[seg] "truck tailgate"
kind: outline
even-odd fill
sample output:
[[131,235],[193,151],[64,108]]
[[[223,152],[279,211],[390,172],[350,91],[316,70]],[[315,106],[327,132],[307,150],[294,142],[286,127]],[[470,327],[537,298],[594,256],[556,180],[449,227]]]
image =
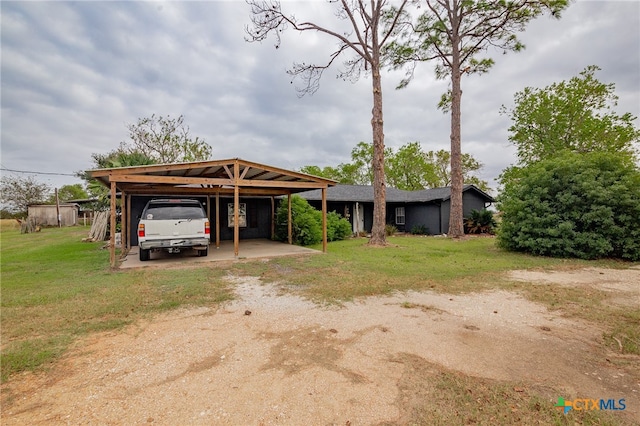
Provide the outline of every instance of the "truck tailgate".
[[205,224],[206,220],[202,219],[182,219],[178,220],[148,220],[144,221],[145,228],[146,240],[166,239],[177,238],[201,238],[205,237]]

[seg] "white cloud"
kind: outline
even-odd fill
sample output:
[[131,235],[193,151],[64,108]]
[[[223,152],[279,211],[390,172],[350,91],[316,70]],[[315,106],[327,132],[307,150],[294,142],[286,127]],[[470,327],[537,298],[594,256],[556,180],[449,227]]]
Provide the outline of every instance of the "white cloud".
[[[321,34],[285,32],[281,48],[275,49],[273,39],[258,43],[246,43],[245,27],[250,24],[248,4],[239,2],[0,2],[1,7],[2,79],[2,166],[12,169],[67,173],[91,167],[91,153],[111,151],[127,138],[126,124],[153,114],[184,115],[193,135],[205,138],[218,158],[236,157],[291,168],[312,164],[325,166],[347,161],[356,142],[371,140],[371,79],[366,75],[354,84],[334,78],[340,67],[326,71],[317,94],[299,99],[286,71],[295,62],[325,61],[337,43]],[[509,119],[499,114],[500,105],[512,102],[514,93],[528,86],[541,87],[573,76],[590,64],[600,65],[599,80],[616,84],[620,110],[640,115],[640,2],[579,2],[569,7],[560,21],[540,17],[520,36],[528,47],[523,53],[495,54],[496,63],[490,73],[463,79],[463,148],[485,164],[483,177],[490,181],[514,160],[514,149],[507,144]],[[409,88],[398,91],[394,89],[404,73],[390,72],[383,74],[383,89],[386,145],[396,148],[410,141],[420,141],[424,149],[447,149],[449,141],[449,118],[435,107],[448,83],[434,80],[431,64],[421,64]],[[340,26],[324,2],[283,2],[300,20],[309,17]],[[48,178],[54,184],[77,183],[72,177]]]

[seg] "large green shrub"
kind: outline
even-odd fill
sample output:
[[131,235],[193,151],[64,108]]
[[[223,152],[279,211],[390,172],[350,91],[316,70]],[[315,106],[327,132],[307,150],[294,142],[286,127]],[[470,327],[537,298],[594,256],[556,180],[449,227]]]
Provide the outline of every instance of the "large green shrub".
[[327,213],[327,240],[332,241],[343,240],[352,235],[352,227],[349,221],[336,212],[332,211]]
[[[293,195],[292,198],[292,239],[294,244],[301,245],[310,245],[318,243],[322,240],[321,213],[308,204],[306,200],[298,196]],[[281,241],[286,241],[288,236],[288,202],[285,197],[281,202],[277,210],[276,217],[276,226],[275,239]]]
[[502,220],[498,235],[498,244],[506,249],[556,257],[574,257],[588,259],[611,257],[640,261],[640,172],[636,166],[618,155],[609,153],[576,153],[564,152],[555,158],[538,162],[520,170],[517,179],[509,180],[498,200],[498,207],[502,212]]
[[[322,213],[313,207],[304,199],[296,195],[292,195],[292,239],[294,244],[306,246],[318,243],[322,240]],[[343,240],[352,234],[351,224],[337,213],[330,211],[327,215],[327,241]],[[276,222],[275,239],[279,241],[286,241],[288,234],[288,202],[286,198],[281,201],[276,213]]]

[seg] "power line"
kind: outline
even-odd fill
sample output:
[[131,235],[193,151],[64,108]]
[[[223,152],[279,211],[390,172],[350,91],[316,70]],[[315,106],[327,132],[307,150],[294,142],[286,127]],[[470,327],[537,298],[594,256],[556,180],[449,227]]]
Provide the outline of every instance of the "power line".
[[28,174],[48,175],[65,176],[71,176],[76,177],[78,176],[74,174],[64,173],[44,172],[28,171],[11,169],[2,167],[0,170],[5,171]]

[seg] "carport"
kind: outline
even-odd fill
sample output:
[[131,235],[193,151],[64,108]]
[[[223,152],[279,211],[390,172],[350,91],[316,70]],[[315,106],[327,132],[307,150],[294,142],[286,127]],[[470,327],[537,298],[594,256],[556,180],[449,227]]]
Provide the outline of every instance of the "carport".
[[292,244],[291,211],[291,194],[312,189],[322,189],[322,208],[323,252],[327,251],[326,188],[335,185],[335,181],[236,158],[232,159],[172,164],[150,165],[91,170],[90,175],[110,189],[110,262],[112,267],[116,266],[115,232],[116,226],[116,201],[119,197],[121,201],[122,247],[125,252],[131,247],[130,232],[132,228],[131,196],[153,196],[157,197],[194,196],[207,198],[207,212],[211,221],[211,199],[215,207],[215,247],[220,248],[220,196],[233,197],[233,234],[234,256],[239,257],[240,223],[240,197],[265,197],[271,200],[271,220],[272,234],[275,227],[275,197],[286,195],[288,199],[288,243]]

